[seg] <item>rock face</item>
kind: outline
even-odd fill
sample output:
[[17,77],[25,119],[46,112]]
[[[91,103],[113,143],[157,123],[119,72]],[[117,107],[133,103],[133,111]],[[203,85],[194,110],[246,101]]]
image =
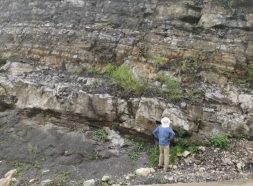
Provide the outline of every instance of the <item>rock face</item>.
[[[160,120],[162,116],[169,116],[173,122],[173,127],[180,134],[188,133],[208,137],[219,132],[227,132],[235,135],[242,134],[249,138],[253,138],[253,116],[252,112],[253,98],[252,88],[253,70],[253,4],[251,0],[231,1],[205,0],[175,0],[171,1],[149,0],[108,0],[104,1],[94,0],[67,0],[57,1],[47,0],[43,1],[31,0],[25,2],[14,0],[5,1],[0,0],[0,61],[9,58],[9,62],[1,68],[0,84],[1,110],[12,109],[16,108],[29,118],[32,110],[36,110],[41,114],[36,114],[36,119],[43,118],[44,122],[52,121],[57,124],[72,127],[81,126],[89,124],[107,126],[130,131],[139,132],[150,135],[155,126],[152,119]],[[159,75],[168,74],[176,77],[179,82],[184,94],[183,99],[180,104],[174,104],[166,99],[162,99],[159,95],[147,96],[118,96],[113,87],[102,77],[81,76],[83,71],[96,68],[100,71],[104,71],[107,63],[119,65],[124,63],[128,65],[136,77],[146,79],[154,85],[155,89],[160,89],[165,92],[170,90],[165,87],[165,83],[157,81]],[[57,114],[58,117],[42,117],[44,112]]]
[[253,17],[252,0],[237,1],[236,9],[227,1],[207,0],[193,1],[179,0],[167,1],[151,0],[103,1],[75,0],[53,1],[47,0],[42,2],[36,1],[21,2],[14,0],[1,1],[0,30],[0,52],[5,56],[15,56],[35,59],[54,65],[71,62],[94,63],[123,62],[128,59],[133,62],[149,61],[153,56],[158,55],[165,56],[168,60],[191,56],[204,58],[207,64],[219,70],[235,70],[239,67],[252,63],[253,47],[252,37]]
[[[9,62],[1,69],[8,69],[1,75],[0,82],[3,89],[1,96],[2,100],[1,105],[5,105],[2,110],[14,108],[26,118],[30,118],[41,123],[51,123],[67,127],[76,129],[85,127],[89,125],[114,128],[118,130],[129,131],[150,135],[152,134],[152,130],[156,127],[155,120],[159,121],[163,116],[171,117],[173,129],[180,135],[187,134],[198,135],[205,138],[217,133],[218,132],[224,132],[236,135],[244,135],[249,138],[252,137],[252,106],[251,101],[252,93],[241,93],[236,88],[232,93],[238,95],[236,99],[228,97],[231,95],[218,93],[223,98],[219,103],[214,102],[202,105],[186,104],[183,108],[175,104],[168,103],[168,101],[162,98],[150,97],[144,97],[122,98],[118,96],[113,92],[107,92],[108,87],[104,87],[103,93],[97,93],[102,86],[108,86],[108,80],[100,78],[92,78],[69,74],[63,71],[47,69],[39,70],[27,71],[27,64]],[[109,136],[116,146],[122,146],[124,143],[116,133],[111,133]],[[206,99],[214,99],[215,93],[211,94],[206,93]],[[26,72],[20,73],[22,69],[26,69]],[[206,89],[207,93],[210,90]]]

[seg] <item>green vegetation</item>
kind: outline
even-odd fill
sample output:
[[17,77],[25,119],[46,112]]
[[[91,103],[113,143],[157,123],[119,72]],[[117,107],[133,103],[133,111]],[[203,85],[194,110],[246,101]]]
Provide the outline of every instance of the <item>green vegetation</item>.
[[248,66],[246,70],[246,78],[248,81],[252,81],[253,79],[253,64],[252,64]]
[[180,58],[171,62],[170,62],[172,69],[181,73],[182,74],[191,74],[193,76],[197,75],[197,73],[201,70],[203,59],[199,58],[201,57],[195,56],[197,57],[192,57]]
[[128,154],[128,155],[132,160],[136,161],[140,158],[141,154],[141,152],[137,151],[133,151]]
[[135,149],[134,147],[133,151],[129,152],[128,155],[132,160],[136,161],[140,158],[141,154],[142,153],[147,151],[147,150],[144,143],[140,142],[133,141],[135,145]]
[[243,75],[240,75],[235,72],[224,72],[224,76],[226,77],[234,83],[237,84],[245,84],[247,82],[247,78]]
[[[23,173],[24,175],[24,172],[28,171],[31,167],[31,165],[25,162],[23,162],[15,161],[14,164],[15,168],[17,171],[15,175],[15,177],[18,181],[21,177]],[[18,182],[11,182],[10,186],[14,186],[14,185],[16,186]]]
[[96,129],[94,132],[94,136],[97,140],[102,141],[106,141],[107,139],[108,133],[103,129]]
[[38,151],[36,146],[33,146],[30,142],[27,146],[27,151],[28,149],[29,154],[32,158],[33,160],[36,156],[37,152]]
[[116,67],[111,64],[107,64],[109,65],[106,65],[105,70],[105,75],[109,76],[110,78],[113,74],[113,73],[116,69]]
[[176,146],[172,146],[170,149],[170,162],[174,164],[175,163],[178,161],[178,155],[182,153],[183,153],[184,150],[181,146],[177,145]]
[[209,143],[213,146],[218,148],[225,149],[229,148],[230,144],[229,135],[230,137],[230,135],[223,133],[219,133],[221,134],[214,135],[209,141]]
[[244,1],[246,0],[225,0],[225,2],[229,8],[234,8],[240,3],[246,2]]
[[189,88],[186,92],[185,94],[184,92],[184,97],[190,101],[190,102],[194,103],[199,100],[202,100],[204,98],[205,94],[202,90],[195,89],[189,90]]
[[23,173],[21,172],[28,171],[31,167],[31,165],[27,163],[23,162],[18,162],[18,161],[14,163],[15,167],[17,171],[16,177],[18,177]]
[[200,61],[193,58],[186,58],[180,61],[181,70],[184,74],[185,73],[193,74],[198,72],[201,66],[200,62],[198,62]]
[[180,82],[177,80],[169,76],[163,75],[161,75],[157,78],[161,83],[165,84],[167,89],[168,89],[168,93],[167,95],[168,99],[171,99],[173,101],[178,101],[182,98],[181,97]]
[[109,183],[105,182],[102,182],[102,186],[109,186]]
[[159,161],[159,148],[158,146],[154,146],[152,147],[148,150],[149,158],[149,162],[150,166],[157,166]]
[[91,67],[90,67],[86,69],[87,73],[92,74],[99,74],[100,72],[100,70],[98,66],[93,66]]
[[47,185],[50,186],[63,186],[67,185],[68,179],[69,181],[70,173],[71,172],[65,171],[62,172],[56,176],[54,180],[49,184]]
[[[174,144],[171,145],[170,150],[170,162],[174,164],[175,163],[177,162],[179,157],[181,156],[184,151],[188,151],[194,154],[199,153],[199,147],[201,146],[205,146],[208,144],[202,140],[196,137],[192,137],[190,138],[176,138]],[[128,155],[134,160],[138,160],[143,152],[147,153],[149,158],[149,165],[152,166],[157,166],[159,161],[159,146],[157,145],[148,145],[147,147],[147,144],[135,142],[137,144],[136,147],[133,152],[132,152]]]
[[227,5],[231,8],[235,6],[237,0],[225,0]]
[[178,160],[178,156],[180,156],[184,151],[188,151],[192,153],[199,153],[199,146],[203,145],[203,142],[199,142],[199,141],[193,138],[179,138],[176,143],[175,145],[170,148],[170,162],[172,163],[176,163]]
[[243,67],[242,68],[242,73],[236,73],[235,71],[231,72],[224,72],[224,76],[228,78],[231,81],[236,84],[241,85],[239,84],[244,84],[248,83],[252,85],[253,77],[253,64],[250,64],[250,65]]
[[[191,138],[179,138],[175,143],[175,145],[171,145],[170,150],[170,163],[175,163],[178,161],[178,157],[186,150],[191,152],[192,153],[199,153],[199,146],[204,145],[204,143],[203,142],[198,140],[199,139]],[[156,166],[158,165],[159,157],[159,147],[157,146],[153,146],[148,149],[147,152],[149,155],[149,164],[152,166]]]
[[153,56],[152,59],[153,64],[158,65],[163,65],[167,63],[167,58],[160,56]]
[[135,92],[139,94],[143,92],[144,88],[144,86],[142,82],[136,78],[135,77],[133,73],[132,73],[127,65],[123,64],[122,65],[118,67],[114,67],[114,66],[110,64],[106,66],[105,71],[105,75],[106,75],[112,78],[116,84],[123,88],[126,91],[131,91]]

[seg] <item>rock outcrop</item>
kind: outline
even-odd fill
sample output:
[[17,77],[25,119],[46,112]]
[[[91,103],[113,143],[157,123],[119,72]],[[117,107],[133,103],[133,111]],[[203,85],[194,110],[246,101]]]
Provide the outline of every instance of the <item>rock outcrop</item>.
[[65,64],[70,62],[77,63],[93,63],[123,62],[128,60],[132,63],[145,62],[151,62],[152,56],[162,55],[170,61],[187,57],[192,57],[205,60],[205,65],[220,70],[232,71],[240,69],[252,63],[253,48],[252,35],[253,19],[252,0],[235,1],[234,8],[228,0],[221,1],[213,0],[188,1],[184,0],[176,1],[143,0],[111,1],[92,1],[87,0],[69,1],[34,1],[21,2],[15,0],[1,1],[0,32],[0,53],[7,57],[13,56],[33,59],[53,65]]
[[[23,69],[22,64],[8,62],[1,70],[5,69],[5,75],[2,75],[0,80],[1,86],[5,88],[2,92],[2,101],[6,106],[6,108],[14,108],[18,110],[26,117],[30,117],[42,123],[52,122],[61,126],[67,126],[70,128],[79,128],[90,125],[101,126],[108,126],[118,130],[129,131],[151,135],[152,131],[156,126],[154,121],[166,116],[171,118],[173,127],[179,135],[190,134],[194,134],[206,138],[218,132],[225,132],[237,135],[241,134],[247,137],[252,137],[252,103],[251,105],[252,94],[240,93],[235,87],[232,93],[238,95],[236,99],[231,98],[229,94],[211,92],[208,88],[205,96],[207,100],[218,96],[216,94],[223,98],[220,102],[214,102],[209,104],[197,105],[183,103],[179,106],[175,104],[169,103],[166,99],[153,97],[137,97],[123,98],[115,95],[115,92],[107,92],[109,85],[108,79],[98,78],[91,78],[78,75],[73,75],[60,71],[48,69],[17,73]],[[97,93],[98,89],[103,87],[104,93]],[[26,68],[28,64],[24,64]],[[230,105],[226,105],[229,101]]]
[[[159,120],[162,116],[167,115],[172,118],[174,128],[181,134],[197,134],[203,137],[208,137],[218,132],[227,132],[235,135],[242,134],[251,139],[253,132],[252,114],[253,96],[252,89],[253,57],[253,5],[251,0],[232,1],[204,0],[195,1],[191,0],[170,1],[150,0],[103,1],[76,0],[52,1],[46,0],[42,2],[36,0],[23,2],[14,0],[6,1],[0,1],[0,49],[1,61],[7,58],[10,62],[2,67],[0,92],[2,96],[1,109],[16,108],[21,110],[38,109],[44,112],[49,111],[62,114],[63,118],[70,118],[74,116],[84,123],[95,123],[110,126],[115,125],[119,128],[149,134],[154,127],[153,119]],[[82,73],[96,69],[100,72],[104,72],[108,63],[117,65],[126,64],[137,78],[144,79],[152,84],[153,88],[165,92],[170,90],[166,88],[165,83],[157,81],[159,75],[167,75],[175,77],[180,83],[181,91],[183,99],[176,104],[155,94],[138,96],[119,96],[103,77],[81,76]],[[61,119],[60,123],[64,123],[65,119]]]

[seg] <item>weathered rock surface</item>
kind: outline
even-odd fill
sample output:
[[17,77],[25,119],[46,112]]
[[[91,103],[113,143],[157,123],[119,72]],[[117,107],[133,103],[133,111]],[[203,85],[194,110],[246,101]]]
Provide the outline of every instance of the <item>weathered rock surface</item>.
[[[133,97],[123,98],[119,96],[117,90],[115,91],[110,83],[110,80],[99,77],[94,77],[90,78],[85,76],[69,74],[65,71],[46,69],[39,66],[33,67],[39,70],[28,72],[27,64],[14,62],[14,66],[9,62],[1,68],[6,72],[0,75],[0,82],[3,89],[1,92],[2,102],[1,106],[5,106],[2,110],[12,107],[22,111],[25,117],[34,117],[34,120],[40,120],[44,123],[48,123],[52,122],[62,126],[66,126],[70,128],[82,128],[89,125],[101,126],[108,126],[120,130],[126,130],[151,135],[152,131],[156,126],[153,120],[160,120],[161,117],[166,116],[170,117],[172,121],[172,126],[179,135],[186,133],[199,135],[205,138],[217,133],[222,132],[230,133],[234,135],[242,134],[251,139],[253,130],[252,119],[252,93],[245,93],[238,88],[234,88],[224,89],[203,84],[203,89],[206,93],[205,98],[207,102],[201,105],[197,105],[188,103],[182,108],[175,104],[168,103],[167,99],[152,97]],[[124,142],[120,141],[120,137],[115,134],[111,133],[111,140],[114,140],[117,145],[122,146]],[[235,99],[231,95],[231,91],[237,95]],[[215,89],[221,93],[216,94]],[[54,117],[53,113],[59,116]],[[208,102],[209,98],[213,102]],[[42,113],[46,113],[47,117]]]
[[145,177],[150,175],[156,171],[152,168],[140,168],[135,171],[135,172],[137,176],[144,176]]
[[[158,170],[155,171],[144,161],[145,151],[138,160],[132,160],[128,154],[136,152],[130,145],[131,141],[125,139],[128,146],[119,147],[115,147],[111,141],[97,141],[88,135],[93,135],[97,132],[89,129],[82,131],[76,130],[72,131],[67,128],[40,123],[36,120],[23,119],[23,116],[9,111],[1,113],[0,120],[0,148],[2,149],[0,153],[0,175],[4,175],[10,169],[16,167],[19,171],[18,184],[24,184],[34,186],[42,184],[51,184],[70,185],[77,186],[86,184],[84,180],[94,179],[101,181],[96,181],[95,185],[102,185],[101,179],[105,174],[114,175],[110,178],[115,184],[126,183],[131,185],[161,183],[193,182],[217,181],[221,180],[242,179],[252,178],[252,160],[253,156],[252,141],[243,140],[233,141],[230,149],[226,151],[210,147],[203,148],[198,154],[190,154],[186,157],[181,157],[176,165],[171,166],[170,172],[163,173]],[[100,155],[112,149],[119,150],[119,156],[110,155],[105,158]],[[140,167],[144,167],[138,171],[140,176],[134,176],[134,171]],[[94,149],[87,149],[87,145]]]
[[5,174],[4,178],[1,178],[0,181],[0,186],[9,186],[11,183],[12,177],[15,176],[13,175],[17,173],[17,171],[18,170],[14,169],[9,171]]
[[[29,0],[25,1],[9,0],[0,0],[0,94],[0,148],[1,176],[14,166],[24,169],[23,179],[20,184],[43,184],[43,180],[58,181],[66,180],[71,185],[83,185],[83,179],[101,178],[107,171],[118,178],[138,167],[147,166],[145,155],[134,163],[130,160],[128,144],[115,130],[130,134],[150,135],[155,126],[155,120],[160,120],[162,116],[169,116],[172,121],[172,126],[178,135],[194,135],[204,138],[209,138],[214,134],[222,132],[253,139],[253,27],[253,0],[228,1],[208,0],[174,0],[170,1],[152,0],[61,0]],[[252,171],[252,143],[241,142],[236,145],[241,147],[242,151],[235,148],[229,154],[212,148],[202,149],[202,155],[194,157],[190,154],[177,165],[172,166],[173,170],[167,176],[157,172],[141,180],[129,178],[128,182],[133,184],[158,183],[162,180],[169,183],[184,182],[222,180],[248,177]],[[181,101],[174,102],[156,91],[139,95],[124,92],[109,80],[100,74],[92,74],[87,71],[105,71],[105,66],[110,63],[117,65],[126,64],[137,78],[143,79],[155,89],[165,93],[171,91],[164,82],[158,80],[161,75],[173,76],[180,84]],[[92,127],[104,127],[108,135],[104,141],[96,141]],[[69,175],[65,170],[72,172],[74,181],[67,179]],[[50,170],[50,174],[44,170]],[[74,180],[80,180],[79,184]],[[3,65],[7,58],[7,63]]]
[[162,55],[169,59],[173,59],[198,55],[206,60],[206,64],[220,70],[236,70],[238,66],[247,66],[247,62],[252,64],[253,47],[252,36],[253,20],[253,5],[251,0],[244,0],[236,3],[236,10],[227,2],[214,0],[198,1],[175,0],[171,1],[148,0],[106,1],[92,1],[88,0],[68,1],[30,1],[22,2],[14,0],[1,1],[0,30],[0,52],[6,56],[16,56],[35,59],[54,65],[71,62],[82,63],[104,63],[128,60],[133,62],[148,61],[155,55]]
[[[5,95],[7,91],[9,96],[3,96],[4,100],[0,107],[15,106],[20,109],[31,109],[52,110],[59,113],[65,113],[83,116],[85,122],[95,121],[99,123],[104,122],[109,126],[116,122],[118,128],[129,129],[149,135],[154,126],[150,118],[160,119],[165,114],[173,118],[173,126],[181,133],[197,133],[204,137],[208,137],[218,132],[226,132],[234,134],[241,133],[251,139],[253,131],[252,122],[252,89],[244,86],[232,84],[231,75],[243,76],[251,74],[247,70],[252,68],[253,44],[253,24],[252,20],[253,10],[252,0],[246,0],[234,2],[212,0],[202,1],[185,0],[161,1],[157,0],[95,1],[84,0],[72,1],[30,1],[22,2],[14,0],[0,2],[0,24],[0,50],[1,58],[10,58],[23,59],[21,63],[16,60],[9,62],[0,69],[8,72],[8,76],[2,75],[0,81],[1,85],[0,92]],[[127,64],[137,77],[155,81],[157,74],[169,74],[177,76],[186,92],[191,89],[204,93],[200,99],[203,103],[194,104],[188,103],[183,109],[163,99],[145,96],[126,99],[118,97],[113,87],[108,86],[103,78],[86,77],[78,76],[84,71],[95,67],[102,71],[107,63]],[[183,69],[190,63],[189,59],[199,64],[192,69]],[[166,60],[166,64],[156,64],[154,57],[161,57]],[[54,67],[58,69],[64,73],[45,70]],[[163,90],[164,85],[159,82],[155,88]],[[193,99],[194,95],[189,94],[186,99]],[[183,62],[183,66],[174,66]],[[249,84],[253,82],[248,80]]]

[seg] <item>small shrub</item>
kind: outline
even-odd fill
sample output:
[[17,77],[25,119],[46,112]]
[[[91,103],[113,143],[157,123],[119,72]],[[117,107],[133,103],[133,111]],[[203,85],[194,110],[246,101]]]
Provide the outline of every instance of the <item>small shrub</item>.
[[104,72],[107,76],[111,77],[109,76],[112,76],[113,72],[116,70],[115,66],[111,65],[113,64],[108,64],[105,68],[105,72]]
[[185,59],[180,62],[181,64],[181,71],[185,73],[191,73],[189,74],[197,73],[199,70],[201,66],[199,62],[200,61],[195,60],[197,59],[189,58],[187,58]]
[[117,68],[113,67],[112,65],[108,65],[105,72],[106,72],[106,74],[113,78],[113,79],[116,83],[117,84],[125,90],[128,91],[133,91],[139,94],[143,92],[144,87],[142,82],[136,78],[135,78],[133,73],[130,70],[125,64],[123,64]]
[[242,0],[225,0],[225,2],[229,8],[234,8],[237,4],[239,1],[244,1]]
[[56,176],[54,180],[49,184],[47,185],[52,186],[61,186],[65,185],[63,186],[67,185],[68,179],[69,181],[70,173],[71,172],[65,171],[62,172]]
[[176,143],[175,146],[171,146],[170,151],[170,162],[172,163],[176,163],[178,160],[178,156],[180,156],[185,150],[189,151],[194,154],[200,153],[199,152],[199,146],[206,144],[204,142],[200,142],[198,139],[190,138],[178,138],[175,143]]
[[149,162],[150,166],[157,166],[159,162],[159,147],[157,146],[152,147],[150,148],[148,154],[149,152]]
[[128,154],[128,155],[132,160],[137,161],[140,157],[141,153],[137,151],[133,151]]
[[147,152],[147,148],[143,142],[139,142],[133,141],[135,145],[134,145],[135,147],[133,151],[128,154],[131,159],[136,161],[137,160],[140,158],[141,154],[141,153],[146,152]]
[[230,144],[229,136],[228,134],[220,133],[222,134],[218,134],[212,137],[209,141],[211,145],[218,148],[225,149],[229,148]]
[[161,82],[166,85],[167,89],[169,90],[168,94],[168,98],[174,101],[178,101],[182,98],[181,97],[180,82],[177,80],[173,78],[168,76],[162,75],[163,76],[159,76],[158,79]]
[[153,64],[158,65],[163,65],[167,63],[167,58],[160,56],[153,56],[152,59]]
[[204,91],[195,89],[191,90],[188,90],[184,95],[185,98],[189,100],[189,101],[193,103],[197,101],[198,100],[202,100],[205,96],[205,95]]
[[102,141],[106,141],[107,139],[108,133],[103,129],[98,129],[94,131],[94,136],[97,140]]
[[[247,80],[248,79],[244,77],[246,76],[242,76],[238,74],[235,72],[225,72],[223,73],[225,77],[226,77],[234,83],[237,84],[245,84]],[[247,75],[247,72],[246,73]]]
[[87,68],[86,71],[88,74],[92,74],[97,75],[95,74],[100,74],[100,70],[98,66],[94,66]]
[[246,77],[248,81],[252,81],[253,79],[253,64],[251,65],[249,65],[246,70]]
[[109,186],[109,183],[105,182],[100,183],[103,185],[101,186]]
[[172,146],[170,149],[170,162],[172,163],[176,163],[178,159],[178,155],[182,153],[183,153],[184,150],[183,147],[179,146],[181,145],[175,145],[177,146]]
[[23,162],[20,162],[16,161],[17,162],[14,162],[16,170],[17,168],[17,172],[16,176],[18,177],[23,173],[27,171],[31,168],[31,165],[27,163]]
[[238,5],[242,4],[240,3],[245,3],[248,1],[246,0],[225,0],[225,4],[230,8],[234,8],[238,7]]

